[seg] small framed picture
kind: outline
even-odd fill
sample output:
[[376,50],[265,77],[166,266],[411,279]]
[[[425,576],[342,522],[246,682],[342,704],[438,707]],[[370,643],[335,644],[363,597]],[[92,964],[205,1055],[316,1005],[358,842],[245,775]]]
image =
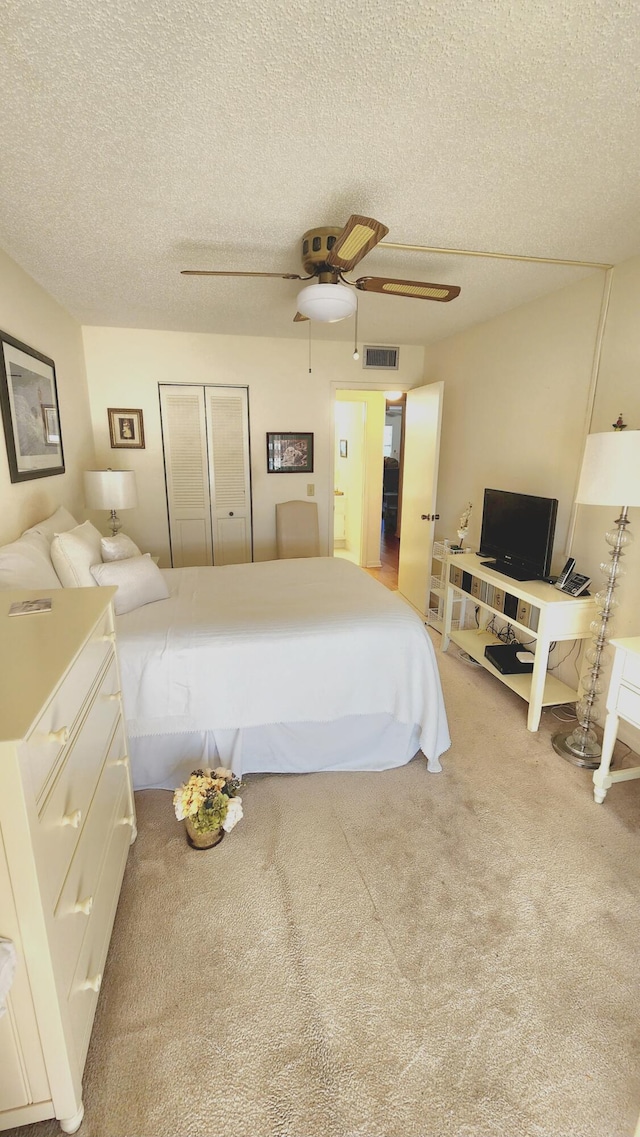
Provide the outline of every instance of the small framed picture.
[[341,458],[348,458],[348,441],[342,438],[339,442],[339,453]]
[[141,409],[108,408],[109,427],[111,448],[145,448],[143,420],[143,413]]
[[7,334],[0,331],[0,399],[11,483],[65,473],[65,468],[62,445],[55,368],[53,360]]
[[283,473],[313,473],[313,433],[288,432],[284,433],[267,432],[267,466],[268,472]]

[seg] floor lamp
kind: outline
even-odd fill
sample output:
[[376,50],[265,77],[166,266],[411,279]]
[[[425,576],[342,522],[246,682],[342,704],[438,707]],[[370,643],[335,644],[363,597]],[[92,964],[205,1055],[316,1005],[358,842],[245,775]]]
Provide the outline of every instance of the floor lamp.
[[594,769],[600,765],[601,748],[592,724],[598,717],[598,698],[603,688],[601,677],[603,657],[611,632],[612,611],[617,605],[614,593],[624,570],[620,562],[633,537],[629,530],[628,507],[640,505],[640,431],[617,431],[588,435],[576,499],[577,504],[620,507],[620,514],[615,523],[617,527],[604,534],[609,547],[607,558],[600,566],[607,579],[595,596],[598,614],[591,625],[592,642],[584,654],[588,667],[581,680],[582,692],[576,706],[577,725],[573,731],[556,734],[551,741],[557,753],[578,766]]
[[111,535],[115,537],[123,525],[115,510],[133,508],[137,507],[137,496],[135,472],[126,470],[114,470],[108,469],[99,471],[86,471],[84,475],[85,503],[90,510],[108,510],[110,514]]

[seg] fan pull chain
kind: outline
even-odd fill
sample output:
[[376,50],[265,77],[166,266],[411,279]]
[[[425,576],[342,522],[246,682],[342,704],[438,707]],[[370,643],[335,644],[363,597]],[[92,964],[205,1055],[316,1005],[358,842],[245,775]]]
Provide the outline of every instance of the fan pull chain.
[[354,345],[353,360],[359,360],[358,343],[358,313],[359,305],[356,293],[356,300],[357,300],[355,312],[355,334]]
[[312,375],[311,345],[311,321],[309,321],[308,326],[308,373]]

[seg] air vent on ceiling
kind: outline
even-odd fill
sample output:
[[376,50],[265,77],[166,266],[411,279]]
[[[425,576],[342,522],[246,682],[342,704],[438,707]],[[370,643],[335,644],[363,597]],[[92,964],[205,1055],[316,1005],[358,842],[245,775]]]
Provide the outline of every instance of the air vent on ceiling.
[[363,355],[363,368],[370,369],[398,370],[399,365],[399,347],[377,346],[369,346],[365,345]]

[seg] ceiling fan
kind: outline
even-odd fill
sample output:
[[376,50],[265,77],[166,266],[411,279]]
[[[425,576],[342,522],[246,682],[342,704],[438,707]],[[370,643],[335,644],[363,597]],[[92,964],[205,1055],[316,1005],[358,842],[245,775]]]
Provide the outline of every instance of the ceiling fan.
[[348,280],[346,276],[388,233],[388,228],[374,219],[355,214],[351,216],[343,228],[323,227],[307,231],[302,238],[302,264],[308,275],[266,272],[204,270],[181,270],[183,276],[261,277],[318,282],[304,287],[298,294],[295,321],[312,319],[324,322],[337,322],[355,313],[358,299],[352,289],[443,302],[451,301],[459,295],[460,287],[381,277],[364,276],[354,281]]

